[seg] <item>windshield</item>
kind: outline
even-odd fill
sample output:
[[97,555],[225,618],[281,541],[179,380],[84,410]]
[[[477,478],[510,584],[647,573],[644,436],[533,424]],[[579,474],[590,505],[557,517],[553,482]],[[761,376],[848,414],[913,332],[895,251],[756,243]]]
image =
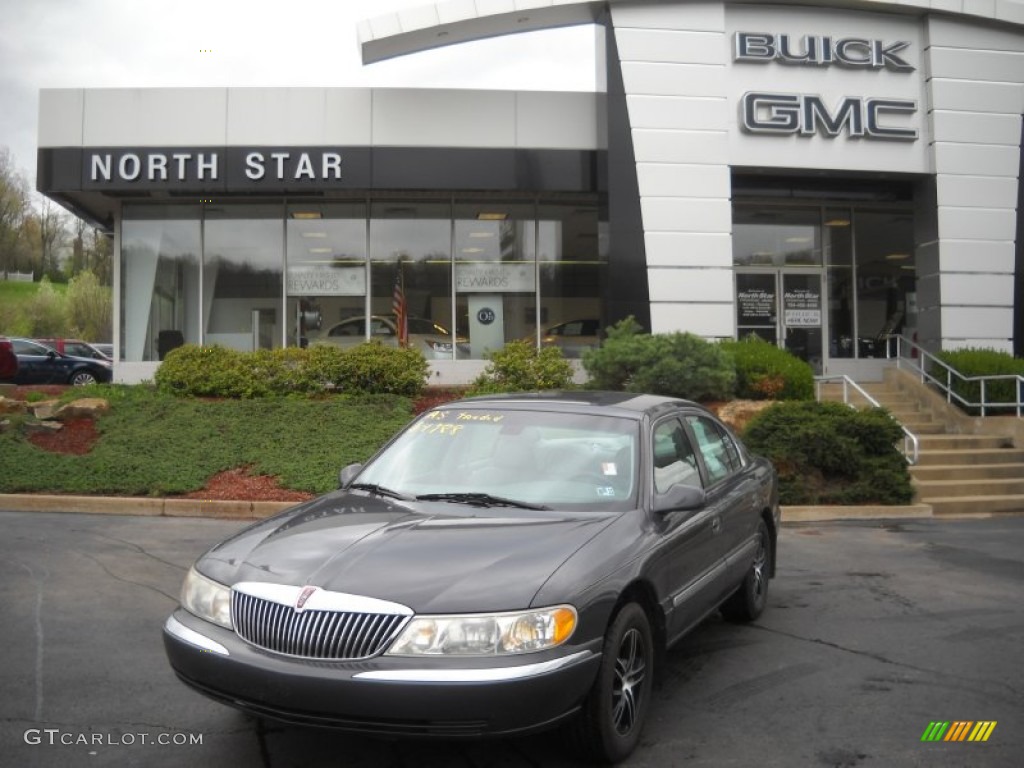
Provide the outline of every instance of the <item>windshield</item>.
[[552,508],[604,511],[620,510],[635,507],[638,422],[627,419],[594,415],[495,408],[443,408],[424,414],[381,454],[361,471],[354,484],[378,486],[407,497],[446,496],[465,494],[467,504],[478,500],[471,496],[482,494],[499,499]]

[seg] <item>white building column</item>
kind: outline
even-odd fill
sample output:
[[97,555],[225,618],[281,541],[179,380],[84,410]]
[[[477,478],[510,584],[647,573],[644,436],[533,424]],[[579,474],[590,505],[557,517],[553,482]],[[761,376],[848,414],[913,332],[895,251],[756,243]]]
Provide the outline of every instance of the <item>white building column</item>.
[[733,337],[735,328],[731,233],[731,189],[729,159],[729,114],[726,83],[728,47],[723,3],[637,4],[611,4],[611,18],[620,60],[634,147],[646,249],[652,332],[687,331],[706,337]]
[[1024,108],[1024,40],[1018,32],[987,27],[973,27],[939,16],[929,16],[927,34],[928,88],[937,202],[937,241],[920,243],[917,262],[920,339],[936,348],[991,347],[1012,353],[1015,251],[1022,112]]

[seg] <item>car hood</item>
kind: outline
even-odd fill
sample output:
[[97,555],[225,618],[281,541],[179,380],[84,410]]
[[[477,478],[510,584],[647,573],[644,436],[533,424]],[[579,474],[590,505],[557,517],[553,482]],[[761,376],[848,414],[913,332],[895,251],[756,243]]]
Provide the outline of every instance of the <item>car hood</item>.
[[333,591],[362,595],[404,604],[417,612],[458,612],[528,608],[535,594],[556,569],[615,518],[608,515],[571,515],[504,508],[478,508],[439,502],[401,502],[338,491],[312,501],[249,528],[209,551],[197,565],[206,576],[229,585],[246,580],[293,585],[311,584]]

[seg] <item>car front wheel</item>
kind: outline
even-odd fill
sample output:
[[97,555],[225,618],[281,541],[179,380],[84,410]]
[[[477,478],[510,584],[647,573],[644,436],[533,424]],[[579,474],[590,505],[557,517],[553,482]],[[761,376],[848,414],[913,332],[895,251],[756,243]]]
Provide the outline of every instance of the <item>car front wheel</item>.
[[575,724],[576,743],[591,759],[613,764],[624,759],[635,749],[639,740],[651,698],[654,668],[654,651],[649,619],[643,609],[636,603],[628,603],[619,612],[609,628],[604,641],[602,660],[596,681]]
[[73,372],[69,380],[69,384],[76,386],[83,386],[97,383],[97,379],[91,372],[84,370]]
[[772,544],[766,523],[761,519],[758,527],[756,548],[753,561],[743,581],[737,590],[721,607],[722,614],[728,621],[747,622],[755,620],[763,611],[766,606],[772,554]]

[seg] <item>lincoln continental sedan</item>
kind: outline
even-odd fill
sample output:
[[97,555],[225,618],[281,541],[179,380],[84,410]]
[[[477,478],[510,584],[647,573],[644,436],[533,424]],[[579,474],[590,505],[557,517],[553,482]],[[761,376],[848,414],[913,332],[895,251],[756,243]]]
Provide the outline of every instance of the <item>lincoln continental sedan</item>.
[[248,527],[200,556],[185,578],[179,607],[164,623],[164,642],[171,666],[183,682],[209,697],[261,717],[380,735],[447,738],[518,734],[559,726],[591,760],[614,763],[633,752],[653,703],[652,689],[661,653],[716,610],[732,621],[749,622],[762,614],[774,571],[779,511],[775,470],[753,454],[709,411],[689,401],[625,393],[567,392],[473,398],[439,406],[419,416],[365,463],[343,468],[338,490]]

